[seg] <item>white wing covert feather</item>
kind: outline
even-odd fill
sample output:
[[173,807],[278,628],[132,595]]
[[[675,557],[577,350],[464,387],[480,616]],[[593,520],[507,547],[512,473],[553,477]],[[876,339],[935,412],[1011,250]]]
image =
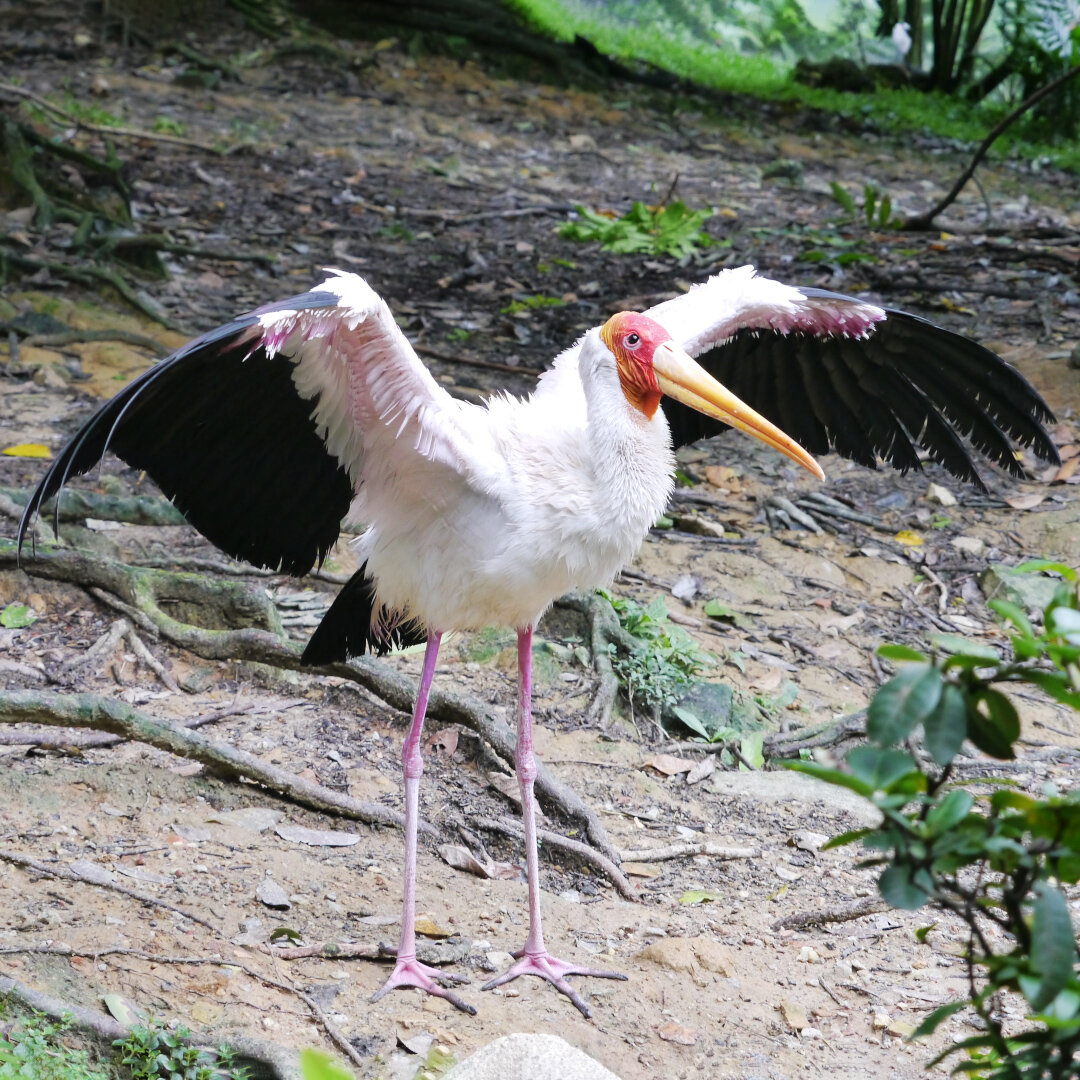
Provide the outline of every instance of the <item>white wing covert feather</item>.
[[259,316],[262,344],[270,356],[281,351],[295,361],[293,380],[301,397],[314,402],[313,418],[329,452],[346,468],[355,485],[363,478],[365,455],[378,454],[381,469],[401,470],[422,460],[444,466],[465,481],[483,487],[491,484],[493,463],[485,437],[484,409],[454,399],[433,378],[395,321],[385,301],[360,276],[338,271],[312,291],[337,294],[340,303],[331,307],[271,311]]

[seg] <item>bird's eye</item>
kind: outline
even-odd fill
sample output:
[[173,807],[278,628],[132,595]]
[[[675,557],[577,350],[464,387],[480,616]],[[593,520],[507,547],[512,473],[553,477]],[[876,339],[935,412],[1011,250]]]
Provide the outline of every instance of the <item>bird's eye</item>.
[[636,332],[631,332],[624,337],[624,345],[629,349],[636,349],[642,340]]

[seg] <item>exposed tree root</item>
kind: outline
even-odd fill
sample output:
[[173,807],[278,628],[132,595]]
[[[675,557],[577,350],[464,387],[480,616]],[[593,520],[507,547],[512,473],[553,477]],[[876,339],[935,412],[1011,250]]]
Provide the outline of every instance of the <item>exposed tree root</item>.
[[[72,1027],[107,1045],[128,1037],[133,1029],[107,1016],[74,1003],[58,999],[34,989],[11,977],[0,975],[0,994],[23,1007],[67,1023]],[[261,1040],[241,1035],[233,1035],[228,1040],[229,1044],[240,1056],[259,1068],[259,1075],[270,1080],[300,1080],[299,1065],[295,1051]],[[141,954],[145,958],[156,963],[169,962],[170,958],[157,957],[152,954]],[[71,950],[63,955],[98,955]],[[303,998],[308,997],[291,988],[281,987]],[[311,1008],[315,1004],[308,999],[305,1003]],[[316,1015],[323,1011],[315,1005]],[[225,962],[194,960],[190,962]],[[257,976],[265,982],[265,977]],[[206,1049],[214,1049],[207,1044]]]
[[[379,804],[357,800],[274,766],[230,745],[151,717],[115,700],[91,695],[66,695],[44,692],[25,691],[0,694],[0,723],[32,723],[106,731],[139,741],[182,757],[201,762],[219,776],[254,780],[297,803],[315,809],[368,823],[403,826],[404,820],[401,814]],[[437,835],[433,826],[420,826],[431,835]]]
[[16,852],[0,850],[0,859],[14,864],[42,875],[108,888],[148,906],[172,911],[191,921],[202,925],[220,937],[221,929],[195,913],[150,894],[111,881],[103,869],[100,875],[88,872],[84,873],[70,866],[48,864]]
[[[370,656],[312,669],[300,663],[300,649],[285,639],[277,612],[263,590],[243,582],[211,580],[192,574],[177,574],[137,567],[71,550],[40,550],[36,559],[26,561],[22,568],[31,575],[95,586],[120,598],[126,613],[137,615],[141,626],[150,623],[163,638],[206,659],[263,663],[281,669],[341,677],[360,685],[390,705],[408,714],[416,692],[415,681]],[[475,699],[451,691],[434,689],[429,700],[428,715],[434,720],[461,725],[477,733],[505,763],[513,765],[516,739],[509,726]],[[598,817],[573,790],[538,762],[537,794],[565,815],[582,823],[592,844],[614,865],[619,858]],[[233,630],[208,629],[178,620],[162,609],[166,603],[187,605],[209,625],[233,624],[244,628]],[[0,570],[16,564],[15,545],[0,541]]]
[[[640,900],[640,894],[614,862],[587,845],[548,830],[538,829],[537,835],[542,844],[550,848],[560,850],[578,858],[599,870],[614,884],[624,898],[635,902]],[[478,828],[501,833],[519,839],[524,839],[524,827],[521,822],[482,817],[471,819],[470,824]]]
[[758,858],[761,849],[720,844],[710,841],[689,843],[681,843],[638,849],[623,849],[620,853],[623,862],[649,862],[662,861],[691,856],[703,855],[724,859]]

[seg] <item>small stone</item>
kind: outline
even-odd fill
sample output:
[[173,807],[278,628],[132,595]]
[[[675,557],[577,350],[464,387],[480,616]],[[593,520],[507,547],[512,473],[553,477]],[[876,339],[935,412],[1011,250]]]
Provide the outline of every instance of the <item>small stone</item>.
[[814,948],[810,946],[805,946],[801,948],[797,958],[797,962],[812,964],[820,962],[820,956]]
[[963,554],[973,557],[977,557],[981,555],[985,549],[985,542],[981,538],[969,536],[958,536],[951,539],[951,545]]
[[928,487],[927,496],[928,500],[935,501],[945,507],[955,506],[958,503],[956,497],[946,488],[941,485],[932,482]]
[[872,1025],[874,1030],[886,1030],[893,1021],[885,1010],[875,1009],[873,1014]]
[[290,910],[291,904],[285,889],[270,877],[264,877],[257,887],[256,897],[264,905],[273,909],[285,911]]

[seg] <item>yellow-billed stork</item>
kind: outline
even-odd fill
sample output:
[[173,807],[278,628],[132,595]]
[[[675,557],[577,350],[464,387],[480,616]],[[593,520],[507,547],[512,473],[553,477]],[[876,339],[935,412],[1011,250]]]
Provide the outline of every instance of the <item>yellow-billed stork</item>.
[[552,601],[568,590],[605,585],[631,559],[668,500],[673,484],[673,446],[733,426],[755,436],[823,478],[812,453],[834,450],[873,468],[880,458],[903,471],[919,467],[918,446],[955,475],[982,486],[963,438],[1011,475],[1022,475],[1012,444],[1026,445],[1051,462],[1058,456],[1042,424],[1053,419],[1039,395],[1018,373],[981,345],[912,316],[839,294],[781,284],[745,268],[728,270],[643,314],[618,313],[557,358],[529,397],[494,396],[483,407],[453,399],[425,369],[385,303],[362,278],[336,271],[309,293],[264,307],[194,341],[132,382],[88,421],[56,459],[33,495],[20,524],[19,544],[44,501],[111,450],[131,466],[146,470],[198,530],[233,558],[301,574],[325,557],[344,521],[367,526],[355,542],[363,566],[342,589],[302,654],[312,665],[427,642],[414,712],[403,750],[406,816],[404,909],[395,969],[375,998],[398,986],[417,987],[476,1011],[436,980],[447,978],[415,958],[414,913],[421,728],[442,634],[500,624],[517,630],[519,669],[517,766],[526,834],[530,929],[518,961],[484,990],[525,974],[543,976],[589,1015],[567,975],[622,976],[560,961],[549,954],[542,936],[534,807],[530,664],[533,627]]

